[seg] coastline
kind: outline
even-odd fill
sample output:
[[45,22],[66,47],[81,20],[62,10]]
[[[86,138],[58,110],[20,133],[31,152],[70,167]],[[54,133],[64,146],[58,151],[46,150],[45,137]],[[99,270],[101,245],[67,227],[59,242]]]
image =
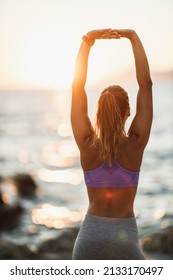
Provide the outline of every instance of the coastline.
[[[0,240],[0,260],[72,260],[72,252],[74,243],[80,227],[75,227],[73,228],[67,228],[60,230],[56,237],[52,239],[49,239],[40,243],[35,249],[31,249],[27,244],[20,245],[11,241],[4,240]],[[142,238],[140,241],[140,245],[143,251],[146,260],[173,260],[173,227],[170,227],[164,230]]]

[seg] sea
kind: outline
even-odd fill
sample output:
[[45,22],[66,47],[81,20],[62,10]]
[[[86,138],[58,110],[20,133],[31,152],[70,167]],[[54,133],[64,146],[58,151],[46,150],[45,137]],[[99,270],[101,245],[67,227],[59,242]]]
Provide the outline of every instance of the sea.
[[[79,152],[73,137],[70,121],[70,115],[71,93],[70,89],[64,90],[57,90],[21,91],[11,90],[0,90],[0,176],[4,179],[0,187],[2,193],[3,201],[9,205],[20,204],[24,210],[17,228],[7,231],[1,231],[0,236],[1,240],[10,240],[19,244],[27,244],[33,248],[48,239],[56,237],[59,231],[64,228],[80,226],[86,212],[88,201],[87,194],[80,165]],[[153,84],[154,106],[154,118],[149,142],[145,150],[138,189],[135,204],[135,212],[140,237],[160,231],[169,226],[173,226],[173,80],[161,80]],[[31,174],[38,187],[36,197],[32,199],[20,197],[11,178],[16,174],[24,174]],[[97,93],[96,89],[89,89],[89,103],[91,118],[93,118],[92,110],[94,110]],[[136,86],[129,84],[132,113],[133,116],[135,110]]]

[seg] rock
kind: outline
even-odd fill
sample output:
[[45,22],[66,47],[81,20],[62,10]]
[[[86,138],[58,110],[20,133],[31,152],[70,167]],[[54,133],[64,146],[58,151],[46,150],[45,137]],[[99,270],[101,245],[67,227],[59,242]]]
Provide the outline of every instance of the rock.
[[2,194],[0,190],[0,208],[2,204],[3,206],[4,204],[2,197]]
[[22,207],[20,205],[12,206],[11,206],[7,204],[3,203],[1,204],[0,205],[0,230],[11,230],[18,226],[20,219],[20,217],[23,211]]
[[160,251],[162,240],[162,234],[160,233],[156,233],[154,234],[153,234],[149,236],[144,237],[141,241],[141,245],[143,250],[145,251],[154,252]]
[[[18,225],[19,221],[19,219],[23,211],[22,207],[19,204],[15,205],[9,205],[4,202],[3,199],[1,191],[0,192],[0,230],[9,230],[13,229]],[[0,183],[2,179],[0,176]]]
[[33,198],[36,194],[37,186],[35,182],[32,177],[28,174],[17,174],[12,177],[12,180],[14,184],[17,189],[18,193],[21,197],[28,198]]
[[47,258],[63,260],[72,258],[72,252],[75,240],[79,230],[78,228],[69,228],[62,230],[57,238],[48,240],[44,242],[39,246],[38,250],[38,254],[41,258],[42,259],[47,259]]
[[[0,205],[4,204],[2,197],[2,194],[0,189]],[[0,185],[3,180],[2,176],[0,176]]]
[[68,228],[66,229],[60,230],[60,232],[57,238],[48,240],[43,242],[38,248],[33,251],[25,245],[18,245],[11,242],[5,240],[1,240],[0,243],[0,259],[3,260],[58,260],[70,260],[72,257],[72,251],[75,240],[79,229],[77,228]]
[[162,236],[162,252],[166,253],[170,253],[173,254],[173,227],[169,227],[165,229]]
[[173,227],[168,227],[161,232],[152,234],[149,236],[144,237],[141,241],[141,246],[144,251],[151,252],[159,252],[167,254],[173,254]]
[[0,259],[3,260],[27,260],[36,259],[36,257],[35,255],[27,246],[23,245],[18,245],[8,241],[0,240]]

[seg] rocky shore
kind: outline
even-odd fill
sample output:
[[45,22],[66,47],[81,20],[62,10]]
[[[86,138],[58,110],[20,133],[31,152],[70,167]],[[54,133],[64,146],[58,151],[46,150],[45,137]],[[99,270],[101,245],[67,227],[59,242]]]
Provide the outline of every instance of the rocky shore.
[[[0,259],[3,260],[72,260],[72,251],[75,239],[77,235],[79,228],[68,228],[60,230],[56,238],[45,241],[38,246],[35,250],[31,250],[27,245],[21,245],[13,243],[8,241],[2,240],[0,242]],[[145,237],[141,239],[141,246],[144,252],[146,259],[161,259],[159,260],[173,259],[173,227],[168,227],[168,228],[160,232]]]
[[69,228],[61,230],[56,238],[45,241],[39,245],[38,246],[35,250],[31,250],[27,245],[21,245],[13,243],[8,241],[2,240],[0,242],[0,259],[3,260],[70,260],[72,257],[72,251],[75,239],[77,235],[79,229],[77,228]]

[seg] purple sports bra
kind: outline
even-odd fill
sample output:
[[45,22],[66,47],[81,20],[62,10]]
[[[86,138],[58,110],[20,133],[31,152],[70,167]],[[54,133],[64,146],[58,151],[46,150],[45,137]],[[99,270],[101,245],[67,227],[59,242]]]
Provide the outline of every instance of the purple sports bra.
[[84,176],[85,182],[87,187],[104,188],[104,187],[117,188],[126,188],[139,185],[138,184],[138,183],[140,171],[136,172],[133,172],[123,168],[116,162],[110,167],[107,163],[108,162],[104,162],[101,166],[95,169],[88,171],[82,171],[84,172]]

